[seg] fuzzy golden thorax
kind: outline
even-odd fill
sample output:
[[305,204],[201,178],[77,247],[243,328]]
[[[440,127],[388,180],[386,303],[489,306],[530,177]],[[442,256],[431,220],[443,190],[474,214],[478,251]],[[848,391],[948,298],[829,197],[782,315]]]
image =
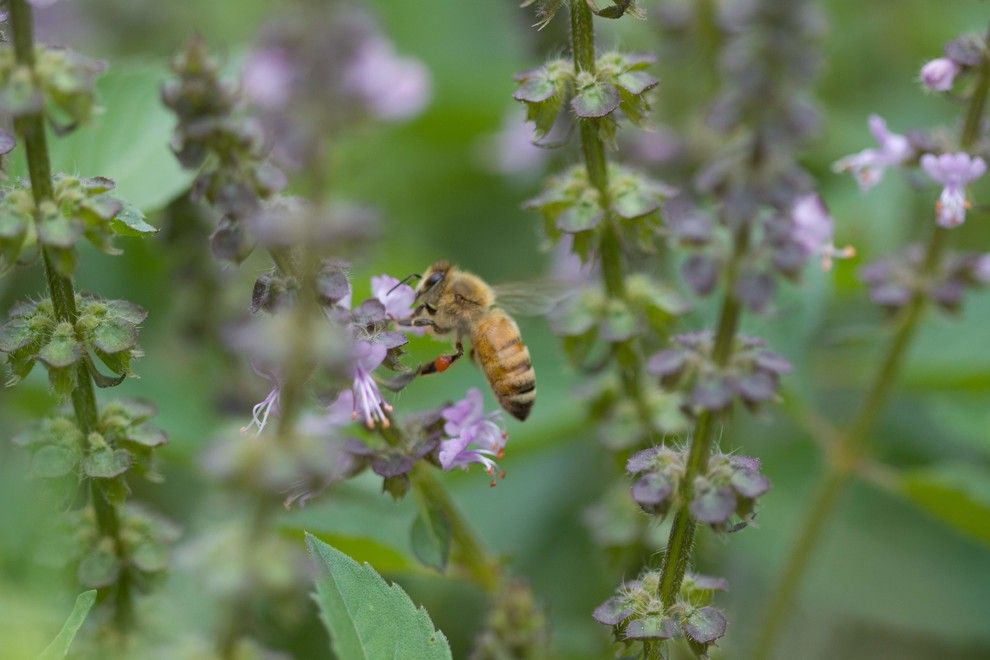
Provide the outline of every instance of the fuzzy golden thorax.
[[454,332],[460,337],[470,335],[471,324],[494,304],[495,296],[490,286],[474,274],[462,270],[446,261],[441,260],[434,263],[425,271],[417,288],[413,320],[420,318],[430,319],[435,324],[432,330],[435,334],[444,335]]

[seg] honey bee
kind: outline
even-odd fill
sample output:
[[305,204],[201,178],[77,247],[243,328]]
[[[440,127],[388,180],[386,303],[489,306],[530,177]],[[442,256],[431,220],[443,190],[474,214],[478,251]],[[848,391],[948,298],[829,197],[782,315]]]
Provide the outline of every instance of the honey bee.
[[415,306],[408,324],[429,328],[429,332],[439,337],[452,336],[456,352],[441,356],[420,366],[418,374],[442,373],[464,354],[463,341],[467,337],[471,343],[470,357],[483,371],[502,408],[514,417],[522,421],[530,414],[536,395],[536,379],[529,352],[521,337],[517,323],[497,302],[496,289],[477,276],[442,260],[432,264],[420,278],[416,291]]

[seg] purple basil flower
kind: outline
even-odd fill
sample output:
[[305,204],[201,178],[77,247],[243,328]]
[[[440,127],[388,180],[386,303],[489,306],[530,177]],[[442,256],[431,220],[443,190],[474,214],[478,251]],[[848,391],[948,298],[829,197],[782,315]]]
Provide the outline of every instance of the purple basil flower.
[[986,162],[980,157],[975,158],[963,152],[938,155],[926,154],[921,158],[921,166],[929,177],[936,182],[944,186],[936,206],[938,224],[943,227],[950,228],[960,225],[965,219],[966,210],[970,206],[965,196],[965,186],[982,176],[986,170]]
[[834,246],[833,239],[834,223],[821,197],[813,193],[798,198],[792,208],[791,217],[793,223],[792,238],[798,245],[810,255],[820,255],[823,270],[829,270],[834,258],[850,258],[856,253],[850,245],[839,250]]
[[260,435],[264,430],[269,418],[273,414],[278,415],[280,406],[281,382],[275,372],[252,362],[252,367],[256,374],[266,379],[272,384],[272,388],[266,397],[252,408],[252,421],[247,425],[240,430],[245,433],[253,427],[257,428],[256,435]]
[[[500,416],[499,410],[486,416],[484,413],[482,392],[476,388],[470,388],[466,394],[465,398],[443,409],[442,414],[445,421],[444,432],[448,438],[440,444],[439,458],[442,468],[448,470],[457,467],[466,468],[472,463],[481,463],[488,474],[494,476],[497,468],[494,458],[500,458],[503,454],[507,436],[496,421]],[[496,484],[493,478],[492,485]]]
[[252,103],[267,111],[275,111],[284,107],[291,99],[292,88],[296,74],[290,55],[281,47],[268,47],[253,52],[244,67],[242,75],[242,88],[245,95]]
[[[352,376],[353,380],[351,391],[352,405],[352,420],[362,419],[368,428],[373,428],[378,422],[385,428],[389,427],[390,421],[387,415],[393,407],[385,401],[372,373],[384,360],[388,349],[383,343],[362,340],[355,343],[353,351],[354,361]],[[340,397],[335,404],[342,405]]]
[[361,45],[351,62],[346,77],[346,86],[362,98],[376,117],[387,120],[401,120],[418,114],[428,103],[432,90],[430,73],[424,64],[417,59],[399,56],[390,42],[382,38],[371,38]]
[[393,320],[405,320],[411,315],[413,302],[415,298],[415,290],[407,284],[400,284],[400,280],[388,275],[382,275],[371,278],[372,295],[385,306],[386,315]]
[[948,58],[942,57],[930,61],[923,66],[920,72],[920,79],[923,85],[931,91],[942,92],[949,91],[952,87],[955,79],[961,70],[961,67],[955,62]]
[[886,168],[899,165],[906,161],[912,155],[912,149],[906,136],[889,132],[886,123],[880,116],[874,114],[869,117],[869,129],[878,144],[878,148],[869,148],[841,159],[834,164],[833,169],[838,172],[851,171],[863,191],[869,190],[880,181]]

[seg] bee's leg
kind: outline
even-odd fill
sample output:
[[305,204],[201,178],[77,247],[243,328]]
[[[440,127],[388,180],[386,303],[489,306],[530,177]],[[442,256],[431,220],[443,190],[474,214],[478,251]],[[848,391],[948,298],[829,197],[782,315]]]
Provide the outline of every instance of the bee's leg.
[[426,375],[436,373],[441,373],[451,366],[455,361],[461,357],[464,353],[462,342],[459,340],[455,343],[456,352],[452,354],[438,356],[435,360],[423,364],[419,367],[418,371],[420,375]]

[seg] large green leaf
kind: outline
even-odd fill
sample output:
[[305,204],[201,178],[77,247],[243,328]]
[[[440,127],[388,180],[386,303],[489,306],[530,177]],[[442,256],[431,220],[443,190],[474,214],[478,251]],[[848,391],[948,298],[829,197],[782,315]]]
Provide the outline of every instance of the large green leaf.
[[316,581],[317,591],[315,597],[321,611],[322,618],[332,638],[333,650],[341,660],[376,660],[380,658],[392,658],[398,660],[449,660],[452,656],[445,636],[435,628],[427,612],[415,606],[403,590],[396,585],[388,583],[368,565],[360,565],[345,554],[307,534],[306,541],[310,551],[325,573]]
[[56,637],[39,656],[37,660],[53,660],[65,658],[74,639],[95,602],[97,590],[90,590],[79,594],[72,611]]
[[903,472],[899,478],[900,491],[910,500],[933,516],[961,532],[971,536],[990,546],[990,468],[961,463],[941,463],[929,467]]
[[[118,184],[114,195],[143,211],[151,211],[160,208],[190,185],[193,174],[180,168],[169,148],[169,143],[175,120],[160,102],[159,87],[168,74],[164,64],[133,63],[117,60],[97,82],[98,100],[104,111],[66,137],[51,136],[49,146],[53,170],[88,176],[107,176]],[[9,170],[16,176],[26,176],[24,158],[14,153]]]

